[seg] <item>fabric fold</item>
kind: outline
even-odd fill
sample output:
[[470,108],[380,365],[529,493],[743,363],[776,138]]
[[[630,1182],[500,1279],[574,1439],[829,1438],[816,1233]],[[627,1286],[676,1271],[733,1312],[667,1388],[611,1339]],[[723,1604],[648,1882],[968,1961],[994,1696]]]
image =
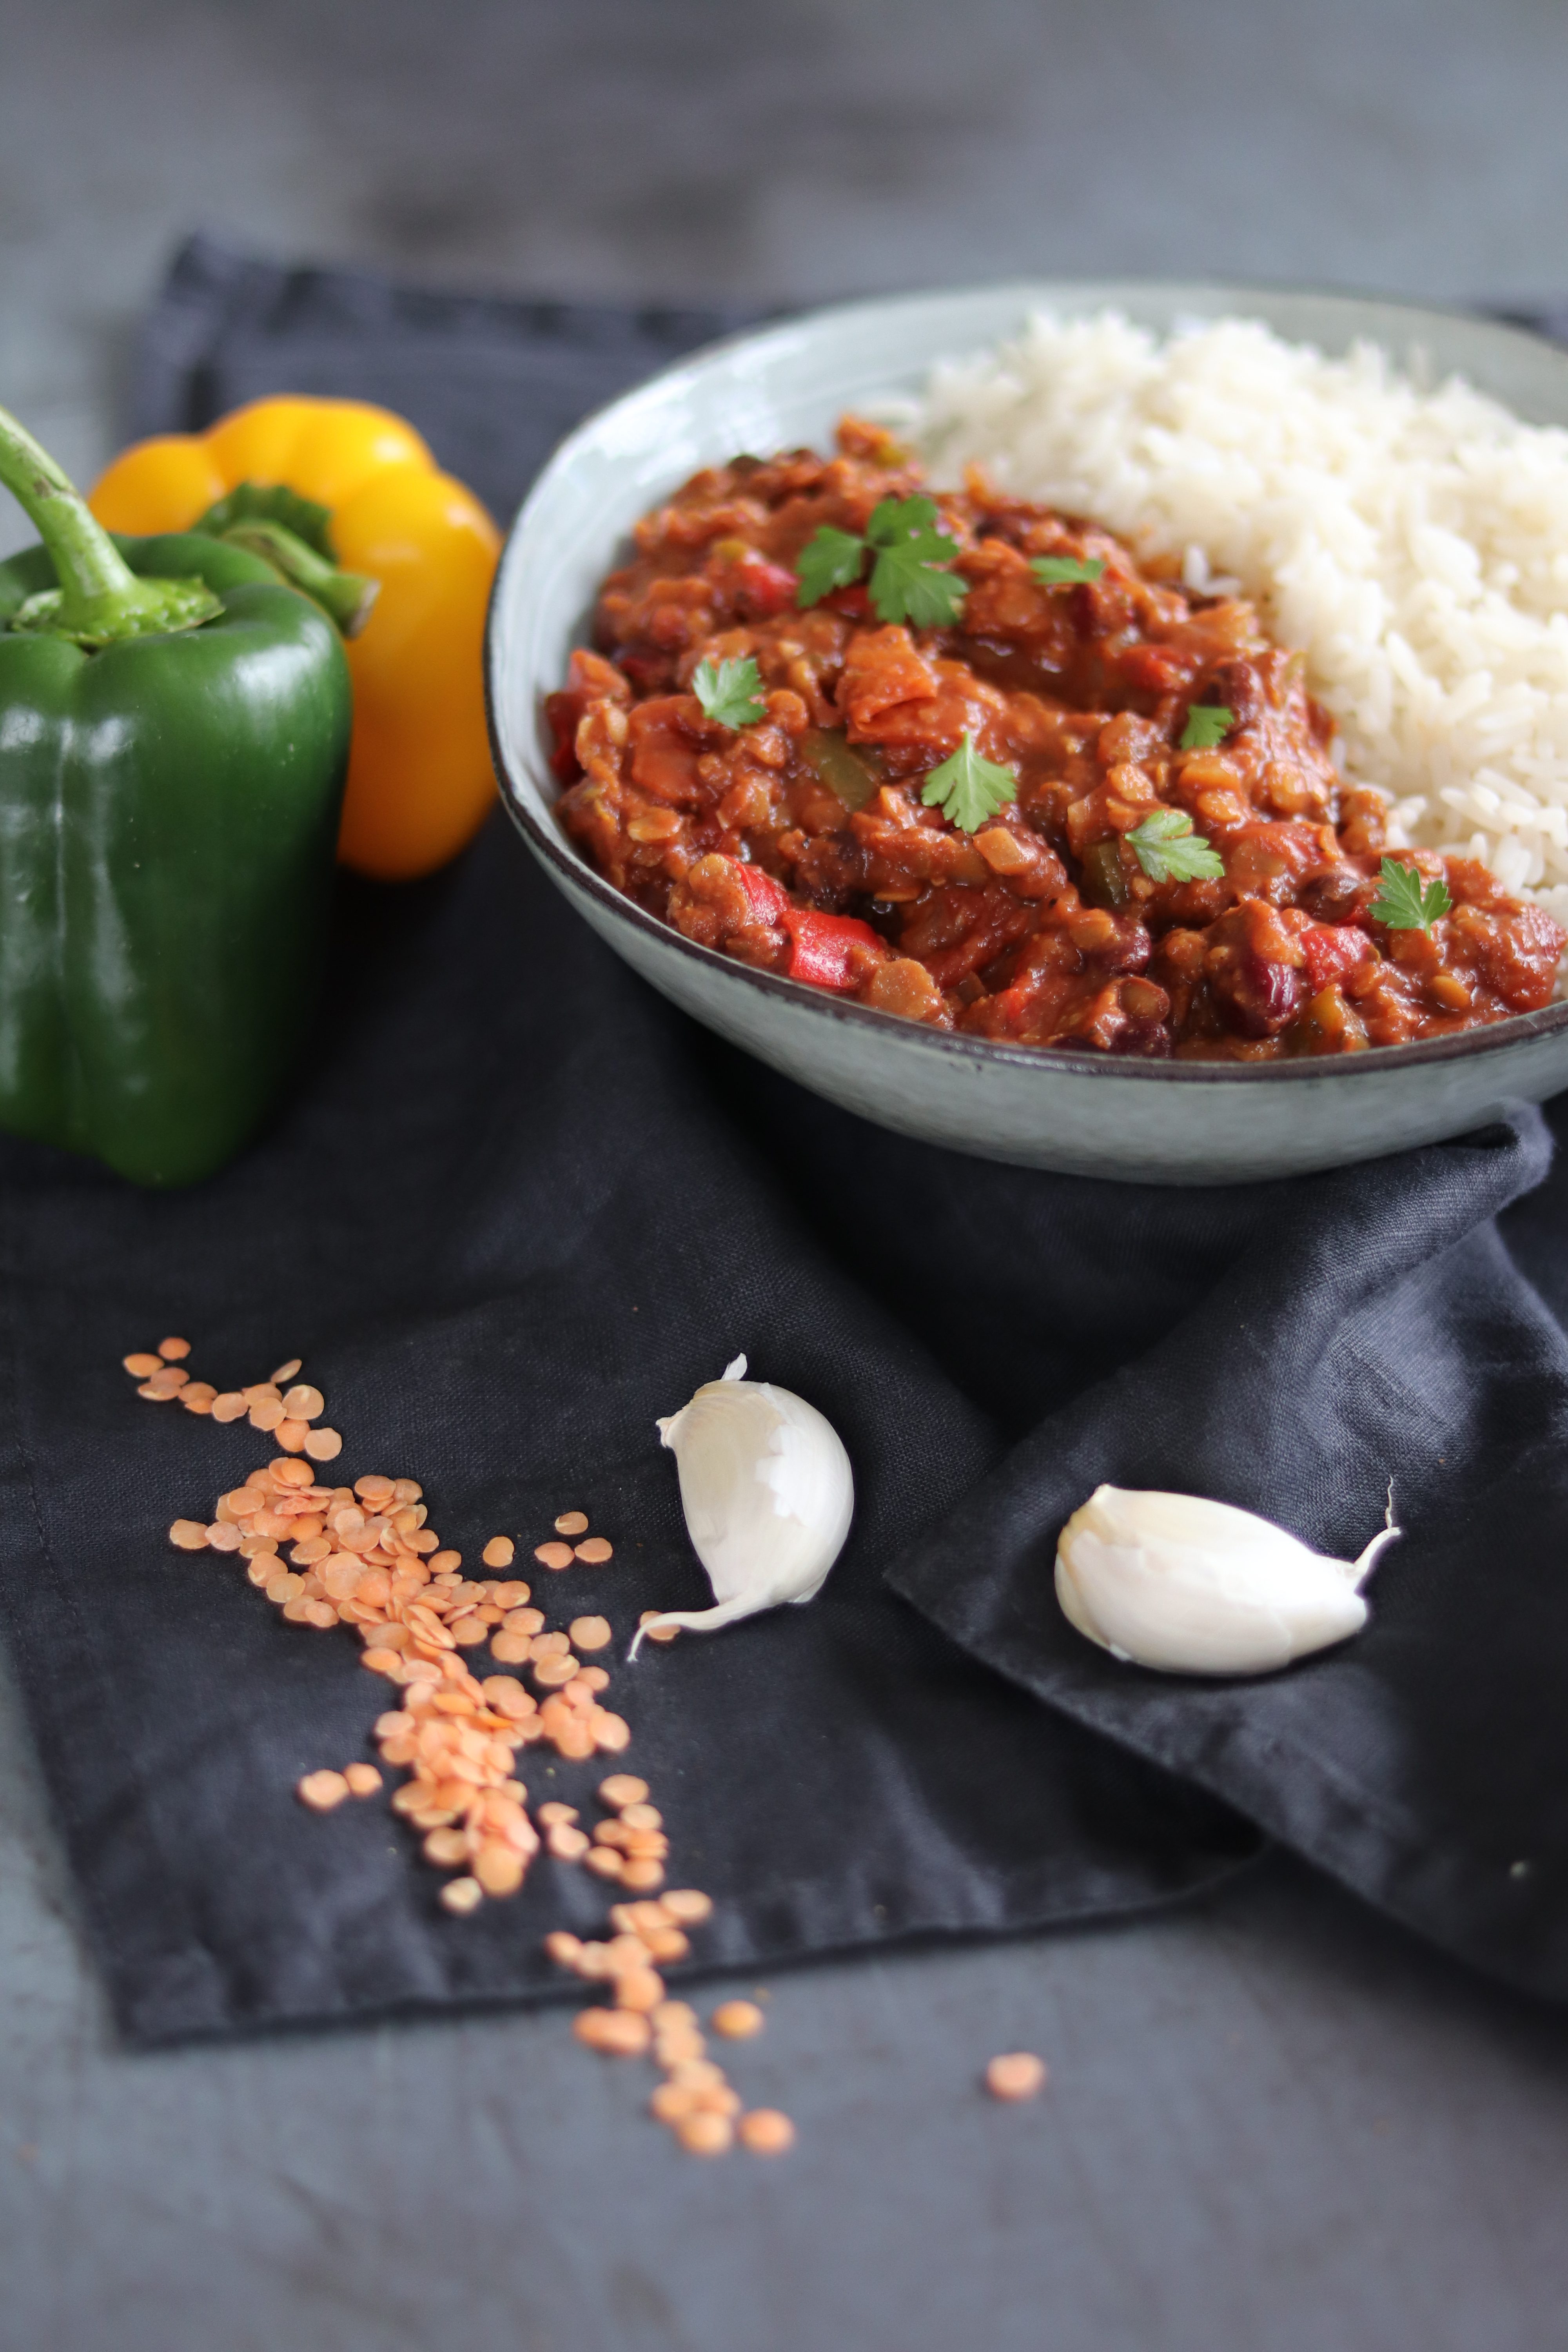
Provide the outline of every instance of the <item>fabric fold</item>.
[[[1568,1338],[1508,1248],[1495,1221],[1546,1178],[1552,1140],[1542,1115],[1526,1110],[1507,1126],[1364,1169],[1274,1189],[1273,1210],[1209,1293],[1149,1350],[1039,1422],[996,1468],[889,1569],[889,1581],[968,1650],[1074,1721],[1220,1794],[1268,1832],[1437,1943],[1534,1992],[1568,1996],[1568,1736],[1559,1690],[1568,1643]],[[1096,1485],[1178,1489],[1257,1510],[1331,1556],[1352,1557],[1377,1528],[1391,1479],[1404,1540],[1385,1555],[1370,1587],[1371,1623],[1354,1641],[1273,1675],[1226,1682],[1160,1675],[1111,1659],[1068,1627],[1051,1583],[1057,1531]],[[955,1579],[951,1556],[958,1530],[984,1565]]]

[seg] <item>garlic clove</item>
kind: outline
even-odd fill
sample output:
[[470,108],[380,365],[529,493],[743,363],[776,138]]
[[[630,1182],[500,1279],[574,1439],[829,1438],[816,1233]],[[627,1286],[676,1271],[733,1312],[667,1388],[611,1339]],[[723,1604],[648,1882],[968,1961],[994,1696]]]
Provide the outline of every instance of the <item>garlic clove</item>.
[[1076,1629],[1117,1657],[1160,1671],[1222,1675],[1270,1672],[1361,1631],[1368,1615],[1360,1590],[1382,1551],[1400,1532],[1389,1521],[1354,1562],[1321,1557],[1275,1525],[1253,1514],[1198,1496],[1100,1486],[1069,1519],[1058,1538],[1055,1579],[1058,1600]]
[[658,1626],[710,1630],[786,1601],[805,1602],[820,1590],[847,1536],[854,1507],[853,1476],[843,1444],[825,1416],[792,1391],[746,1379],[747,1360],[742,1354],[728,1364],[721,1380],[704,1384],[680,1411],[658,1422],[662,1444],[676,1454],[683,1511],[694,1548],[712,1583],[716,1605],[706,1611],[665,1612],[640,1629],[629,1654],[634,1660],[644,1637]]

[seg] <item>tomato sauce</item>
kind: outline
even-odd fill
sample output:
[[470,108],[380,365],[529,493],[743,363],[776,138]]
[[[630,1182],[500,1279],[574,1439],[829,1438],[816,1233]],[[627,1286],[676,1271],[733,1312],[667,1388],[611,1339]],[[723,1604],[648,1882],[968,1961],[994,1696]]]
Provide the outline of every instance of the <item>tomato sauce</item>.
[[[689,938],[750,964],[934,1026],[1041,1047],[1241,1061],[1339,1053],[1453,1034],[1549,1003],[1566,935],[1545,910],[1507,895],[1481,863],[1426,851],[1398,853],[1424,884],[1442,880],[1450,908],[1425,925],[1394,929],[1375,912],[1385,842],[1383,796],[1343,782],[1331,757],[1332,721],[1305,689],[1301,658],[1273,645],[1244,600],[1183,591],[1098,526],[1000,494],[975,474],[961,492],[931,492],[964,592],[952,625],[923,628],[885,619],[861,580],[800,608],[802,552],[823,526],[861,536],[880,503],[921,491],[920,472],[881,429],[846,418],[833,458],[798,451],[701,472],[637,527],[634,559],[604,583],[591,649],[574,653],[565,688],[548,698],[564,828],[613,886]],[[1016,797],[967,831],[921,798],[928,777],[967,740],[1016,779]],[[1161,811],[1174,811],[1224,866],[1215,878],[1156,878],[1133,839]],[[738,728],[708,715],[691,683],[702,661],[755,663],[761,715]],[[1194,706],[1229,720],[1219,743],[1184,750]],[[1098,576],[1049,585],[1031,567],[1043,556]]]

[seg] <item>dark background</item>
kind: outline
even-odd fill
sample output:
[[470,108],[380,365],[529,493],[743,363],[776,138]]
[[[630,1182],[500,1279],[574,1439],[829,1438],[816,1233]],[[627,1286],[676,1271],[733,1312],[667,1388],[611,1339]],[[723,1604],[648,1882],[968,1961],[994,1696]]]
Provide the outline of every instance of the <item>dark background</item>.
[[[387,2028],[148,2057],[116,2051],[83,1961],[24,1736],[0,1707],[0,2252],[5,2352],[247,2352],[285,2340],[309,2352],[425,2347],[459,2330],[529,2352],[763,2352],[824,2345],[920,2352],[981,2336],[1005,2352],[1544,2352],[1568,2343],[1568,2249],[1560,2222],[1568,2135],[1568,2039],[1557,2016],[1480,1987],[1290,1865],[1273,1864],[1218,1904],[1134,1927],[809,1969],[772,1987],[768,2087],[804,2131],[788,2166],[688,2163],[632,2114],[642,2084],[578,2052],[558,2014]],[[1227,274],[1522,303],[1568,289],[1564,15],[1551,0],[1321,0],[1310,9],[1186,0],[1026,6],[1022,0],[584,0],[544,7],[463,0],[249,0],[249,5],[0,0],[0,394],[83,477],[112,448],[132,323],[177,236],[203,225],[266,251],[378,261],[427,280],[563,294],[789,300],[1020,273]],[[1050,2059],[1054,2087],[1037,2108],[1001,2114],[972,2088],[984,2056],[1022,2044]]]

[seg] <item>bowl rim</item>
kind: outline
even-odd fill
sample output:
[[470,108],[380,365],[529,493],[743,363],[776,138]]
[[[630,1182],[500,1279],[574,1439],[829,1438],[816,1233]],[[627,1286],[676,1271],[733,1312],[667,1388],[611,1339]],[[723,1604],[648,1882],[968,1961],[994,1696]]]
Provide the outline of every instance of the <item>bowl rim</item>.
[[1568,1028],[1568,999],[1449,1035],[1334,1055],[1247,1062],[1185,1060],[1024,1045],[936,1028],[868,1006],[782,974],[762,971],[689,939],[626,898],[593,868],[554,825],[541,821],[514,782],[498,715],[500,618],[512,551],[535,504],[616,412],[721,355],[844,319],[984,294],[1047,299],[1077,283],[1109,300],[1149,295],[1275,296],[1337,301],[1357,308],[1459,321],[1552,352],[1568,369],[1568,351],[1528,327],[1456,305],[1264,280],[1086,278],[998,280],[849,299],[775,314],[752,327],[731,331],[692,350],[586,414],[558,446],[531,484],[508,530],[488,598],[483,652],[485,709],[491,755],[503,804],[532,851],[571,892],[580,892],[655,947],[710,973],[717,984],[744,985],[805,1016],[887,1035],[891,1023],[901,1044],[975,1066],[1045,1073],[1066,1072],[1108,1084],[1132,1079],[1191,1086],[1297,1085],[1382,1077],[1397,1069],[1458,1060],[1529,1043]]

